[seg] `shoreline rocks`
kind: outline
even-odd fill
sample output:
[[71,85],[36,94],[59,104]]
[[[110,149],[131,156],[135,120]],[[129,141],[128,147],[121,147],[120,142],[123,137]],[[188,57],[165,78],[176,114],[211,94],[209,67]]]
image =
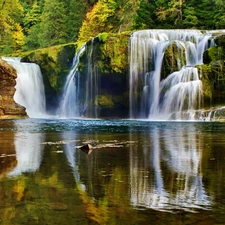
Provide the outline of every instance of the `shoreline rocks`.
[[16,90],[15,88],[17,75],[16,70],[4,60],[0,59],[0,119],[9,119],[26,118],[28,117],[26,111],[26,109],[22,106],[18,104],[14,101],[14,94]]

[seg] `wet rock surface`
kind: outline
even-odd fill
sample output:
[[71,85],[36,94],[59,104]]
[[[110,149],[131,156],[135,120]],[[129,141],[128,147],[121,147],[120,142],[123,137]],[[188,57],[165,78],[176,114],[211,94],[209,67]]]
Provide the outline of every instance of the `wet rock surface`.
[[4,60],[0,59],[0,119],[3,118],[22,118],[27,117],[27,112],[26,114],[25,108],[16,103],[13,98],[16,90],[15,88],[17,75],[16,70],[6,62]]

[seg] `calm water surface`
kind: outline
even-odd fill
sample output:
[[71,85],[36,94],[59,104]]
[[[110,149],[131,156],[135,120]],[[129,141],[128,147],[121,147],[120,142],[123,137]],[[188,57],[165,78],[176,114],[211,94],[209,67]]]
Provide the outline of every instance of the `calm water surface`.
[[[75,119],[71,120],[55,119],[27,119],[23,120],[0,120],[0,224],[8,225],[17,224],[89,224],[113,224],[117,225],[132,224],[175,224],[200,225],[225,224],[225,123],[175,122],[158,122],[123,120],[83,120]],[[80,151],[79,147],[88,143],[93,146],[93,150],[89,152]]]

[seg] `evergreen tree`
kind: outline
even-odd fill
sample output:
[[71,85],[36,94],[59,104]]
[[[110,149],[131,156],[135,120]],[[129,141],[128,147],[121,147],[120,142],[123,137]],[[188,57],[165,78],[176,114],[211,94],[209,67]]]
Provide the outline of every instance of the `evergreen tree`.
[[155,2],[152,1],[148,2],[150,1],[141,0],[137,12],[135,19],[135,23],[133,27],[135,29],[147,29],[156,28],[156,16],[155,14],[156,6]]
[[213,15],[213,20],[215,21],[215,25],[216,29],[225,29],[225,7],[224,0],[215,0],[215,11]]
[[198,23],[199,23],[198,19],[196,15],[196,12],[194,7],[185,7],[184,9],[183,18],[182,25],[183,23],[183,28],[187,28],[191,29],[196,28],[198,27]]
[[43,12],[41,18],[39,37],[40,47],[47,47],[59,44],[66,43],[67,34],[66,31],[66,19],[67,11],[65,1],[59,0],[45,0],[45,2]]
[[186,7],[193,7],[195,11],[195,15],[198,19],[198,24],[197,28],[200,29],[215,29],[215,23],[213,17],[215,10],[216,10],[215,5],[215,1],[213,0],[203,0],[196,3],[196,0],[190,0],[192,1],[187,1],[186,5],[188,6]]
[[181,28],[182,26],[183,16],[183,12],[184,6],[183,8],[184,2],[184,0],[171,0],[170,2],[169,0],[165,6],[158,7],[157,10],[156,14],[158,18],[158,20],[162,21],[166,21],[166,23],[172,25],[172,27],[177,28]]
[[30,29],[35,25],[38,23],[40,23],[41,19],[41,13],[42,15],[41,7],[38,5],[37,0],[35,1],[34,2],[30,8],[27,12],[24,18],[23,27],[24,25],[24,31],[26,35],[28,34]]
[[26,36],[25,41],[25,46],[22,48],[25,50],[30,50],[35,49],[40,47],[39,41],[40,24],[41,20],[42,8],[37,2],[37,0],[35,0],[33,4],[29,9],[26,14],[24,20],[24,28]]
[[225,29],[225,9],[224,0],[203,0],[199,2],[195,0],[99,0],[20,0],[0,0],[0,53],[4,54],[16,51],[33,49],[71,42],[76,42],[83,43],[102,32],[118,32],[136,29],[157,29],[155,28],[170,29],[182,28],[189,29]]
[[76,42],[78,37],[79,30],[82,24],[86,11],[86,7],[87,7],[84,1],[82,0],[69,0],[67,4],[67,11],[66,26],[66,30],[67,36],[66,41],[69,42]]

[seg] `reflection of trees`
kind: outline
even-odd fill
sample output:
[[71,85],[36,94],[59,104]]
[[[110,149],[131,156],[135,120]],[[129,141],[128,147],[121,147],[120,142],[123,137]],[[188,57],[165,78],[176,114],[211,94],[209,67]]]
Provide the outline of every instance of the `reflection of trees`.
[[[182,209],[186,211],[193,211],[196,209],[207,209],[207,207],[211,205],[210,199],[205,192],[202,181],[201,166],[201,141],[196,136],[196,132],[192,130],[183,130],[179,128],[172,131],[168,129],[160,131],[161,130],[156,129],[150,134],[151,146],[145,146],[143,155],[139,153],[142,150],[133,148],[131,152],[130,161],[131,197],[131,201],[133,205],[155,209],[168,211],[176,209]],[[153,169],[153,177],[149,177]]]
[[[125,170],[117,165],[119,159],[116,157],[118,153],[118,148],[114,149],[111,147],[107,149],[101,147],[112,141],[111,139],[102,143],[97,142],[103,137],[96,135],[92,136],[90,134],[86,136],[73,137],[68,136],[68,134],[63,134],[62,138],[74,140],[79,139],[77,142],[69,142],[64,145],[64,153],[65,151],[69,163],[72,168],[74,177],[76,182],[76,186],[78,190],[83,203],[84,203],[89,218],[99,224],[117,224],[118,219],[116,215],[120,214],[120,220],[124,215],[124,211],[128,209],[129,204],[127,180],[125,182],[124,178],[127,177]],[[92,151],[92,152],[89,156],[79,149],[76,149],[76,145],[80,145],[85,139],[91,141],[89,142],[95,141],[99,144],[100,148]],[[120,155],[124,155],[123,151]],[[124,156],[127,160],[127,155]],[[121,209],[122,208],[121,212],[117,209]]]
[[[86,218],[85,210],[77,192],[77,189],[69,182],[74,179],[68,169],[70,169],[64,155],[56,151],[62,149],[62,143],[55,140],[58,140],[57,134],[51,135],[43,133],[33,133],[19,132],[11,134],[14,141],[13,147],[18,157],[18,164],[10,175],[15,176],[1,179],[0,192],[0,224],[8,225],[15,224],[79,224],[82,219],[83,224],[88,224],[88,220]],[[48,136],[49,142],[43,143],[44,136]]]
[[[86,159],[82,159],[82,155],[80,151],[81,150],[76,149],[76,142],[69,142],[64,145],[64,151],[66,155],[68,161],[72,169],[78,191],[79,191],[80,197],[86,206],[90,219],[94,220],[95,221],[99,224],[105,224],[108,212],[107,211],[107,202],[104,203],[106,204],[97,204],[92,193],[93,189],[92,185],[92,177],[89,172],[87,172],[87,180],[86,185],[81,179],[81,175],[83,171],[79,168],[81,160],[83,160],[87,162],[83,162],[88,171],[90,166],[92,167],[92,161],[91,159],[88,163]],[[63,135],[62,133],[62,138],[68,140],[68,139],[75,140],[76,136],[73,132],[70,137],[69,134],[64,133]],[[91,196],[90,194],[91,191]]]

